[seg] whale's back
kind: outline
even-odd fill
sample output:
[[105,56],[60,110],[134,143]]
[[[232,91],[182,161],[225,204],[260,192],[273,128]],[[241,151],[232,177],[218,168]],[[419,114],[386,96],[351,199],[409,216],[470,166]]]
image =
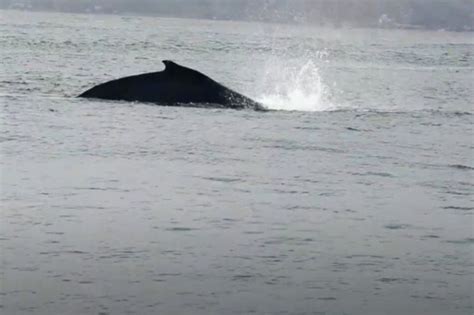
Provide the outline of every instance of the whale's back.
[[227,88],[203,74],[195,70],[184,67],[170,61],[163,61],[166,67],[164,71],[137,75],[122,78],[103,83],[96,86],[79,95],[79,97],[130,101],[149,102],[164,105],[173,105],[195,103],[220,105],[224,107],[238,108],[257,107],[256,109],[261,109],[259,104],[244,96]]

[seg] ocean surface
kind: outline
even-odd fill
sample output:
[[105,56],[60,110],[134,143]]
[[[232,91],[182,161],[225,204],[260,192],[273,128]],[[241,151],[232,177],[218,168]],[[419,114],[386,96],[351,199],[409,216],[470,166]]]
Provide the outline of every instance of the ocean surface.
[[[0,11],[0,92],[1,190],[0,235],[0,314],[341,314],[473,315],[474,244],[473,225],[474,204],[473,105],[474,41],[472,33],[323,28],[255,23],[164,18]],[[264,103],[272,112],[154,106],[149,104],[85,100],[74,97],[97,83],[123,76],[164,69],[163,59],[169,59],[198,70],[232,88]]]

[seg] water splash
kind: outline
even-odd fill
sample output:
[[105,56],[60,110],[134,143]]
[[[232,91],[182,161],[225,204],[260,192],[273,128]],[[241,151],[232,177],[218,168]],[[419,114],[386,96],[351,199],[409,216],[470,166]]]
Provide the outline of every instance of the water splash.
[[[263,91],[257,99],[269,109],[277,110],[300,111],[323,111],[336,109],[330,100],[330,92],[329,88],[324,82],[316,62],[311,59],[307,59],[303,62],[299,61],[295,61],[290,64],[286,61],[283,62],[282,59],[274,59],[267,62],[262,80],[260,91]],[[319,53],[316,58],[321,59],[321,55]]]

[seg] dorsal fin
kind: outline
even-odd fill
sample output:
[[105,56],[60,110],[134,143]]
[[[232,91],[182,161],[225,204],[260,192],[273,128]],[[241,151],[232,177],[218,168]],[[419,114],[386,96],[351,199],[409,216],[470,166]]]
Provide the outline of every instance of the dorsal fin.
[[208,77],[200,72],[193,69],[182,66],[170,60],[163,60],[162,62],[164,63],[165,67],[164,72],[169,74],[178,75],[184,78],[185,77],[198,79],[205,80],[214,81]]
[[164,71],[168,73],[199,73],[198,71],[182,66],[170,60],[163,60],[162,62],[164,63],[165,67]]
[[175,69],[181,68],[183,68],[174,62],[170,60],[164,60],[162,61],[165,66],[165,71],[171,71]]

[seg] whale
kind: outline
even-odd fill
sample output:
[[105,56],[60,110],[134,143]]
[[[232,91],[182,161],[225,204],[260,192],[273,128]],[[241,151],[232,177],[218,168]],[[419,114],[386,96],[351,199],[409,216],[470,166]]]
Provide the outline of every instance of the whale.
[[261,104],[221,84],[202,73],[193,69],[182,66],[170,60],[164,60],[165,70],[158,72],[147,73],[125,77],[106,82],[93,87],[79,95],[80,98],[86,98],[121,101],[152,103],[157,105],[168,106],[186,106],[220,108],[241,109],[248,109],[264,111],[265,107]]

